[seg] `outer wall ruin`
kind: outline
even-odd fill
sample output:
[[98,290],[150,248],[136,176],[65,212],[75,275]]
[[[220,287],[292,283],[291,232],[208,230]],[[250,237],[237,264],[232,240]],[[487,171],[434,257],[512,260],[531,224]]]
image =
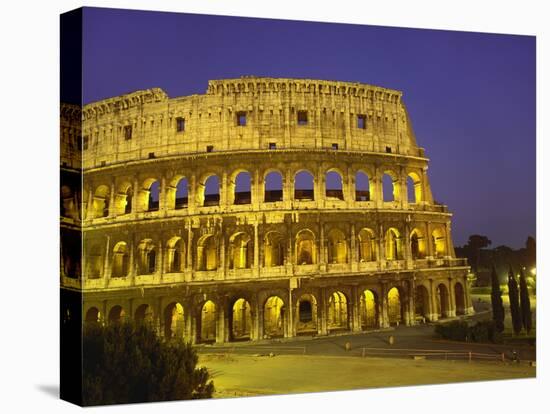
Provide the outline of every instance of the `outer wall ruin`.
[[451,235],[451,215],[446,206],[434,202],[427,174],[428,160],[417,143],[400,92],[358,83],[248,77],[237,79],[209,81],[207,94],[170,98],[160,89],[140,91],[79,107],[61,105],[61,286],[64,291],[83,292],[82,319],[86,322],[114,323],[127,318],[152,325],[162,337],[180,336],[194,343],[251,340],[302,335],[326,335],[343,331],[358,332],[398,324],[408,325],[473,313],[467,282],[468,262],[455,257]]

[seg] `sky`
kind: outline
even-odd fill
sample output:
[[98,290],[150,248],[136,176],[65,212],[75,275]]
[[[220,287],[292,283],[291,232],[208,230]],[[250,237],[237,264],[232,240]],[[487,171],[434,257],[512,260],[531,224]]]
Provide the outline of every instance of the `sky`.
[[493,242],[491,246],[506,245],[515,248],[523,247],[528,235],[536,236],[535,184],[536,174],[535,156],[536,140],[535,94],[536,38],[528,36],[308,22],[91,8],[85,8],[83,36],[83,104],[138,90],[159,86],[171,97],[205,93],[209,79],[239,78],[245,75],[349,81],[377,85],[402,91],[419,146],[424,147],[430,160],[428,173],[435,201],[448,205],[453,214],[452,229],[455,246],[464,245],[471,234],[484,234]]

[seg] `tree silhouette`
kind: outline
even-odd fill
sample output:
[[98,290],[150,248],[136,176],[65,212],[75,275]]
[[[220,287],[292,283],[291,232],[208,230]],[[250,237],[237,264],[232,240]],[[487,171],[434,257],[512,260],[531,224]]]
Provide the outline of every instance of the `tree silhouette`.
[[526,281],[525,275],[523,269],[521,269],[520,274],[520,306],[522,318],[522,324],[527,333],[529,333],[532,327],[532,320],[529,294]]
[[495,323],[495,327],[498,332],[503,332],[504,328],[504,309],[501,294],[500,285],[496,271],[496,268],[493,262],[491,277],[492,290],[491,291],[491,300],[493,315],[493,319]]
[[510,309],[512,320],[513,330],[516,335],[521,332],[522,324],[522,319],[519,302],[518,286],[511,264],[509,268],[508,279],[508,293],[510,305]]
[[477,275],[478,274],[480,259],[480,250],[484,248],[489,246],[492,242],[485,236],[476,234],[474,235],[470,235],[466,246],[466,249],[470,251],[472,258],[473,256],[473,261],[472,265],[474,269],[474,273]]
[[209,372],[204,368],[195,368],[199,358],[193,348],[182,340],[162,341],[147,324],[134,325],[127,323],[117,323],[107,327],[94,323],[85,324],[83,339],[83,405],[93,405],[209,398],[214,391],[213,383],[209,379]]

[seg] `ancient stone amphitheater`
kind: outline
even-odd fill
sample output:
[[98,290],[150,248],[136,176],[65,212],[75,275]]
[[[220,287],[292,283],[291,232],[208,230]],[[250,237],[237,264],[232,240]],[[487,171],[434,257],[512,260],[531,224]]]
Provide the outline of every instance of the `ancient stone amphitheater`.
[[427,174],[428,158],[417,144],[400,91],[365,84],[315,80],[244,77],[235,79],[209,81],[206,94],[171,98],[157,88],[114,97],[79,108],[69,105],[61,106],[61,290],[82,293],[82,319],[87,322],[113,323],[125,319],[152,324],[163,337],[181,336],[194,343],[251,340],[302,335],[325,335],[344,331],[357,332],[402,324],[410,325],[473,312],[467,286],[468,265],[464,260],[455,258],[451,235],[451,215],[445,206],[434,202]]

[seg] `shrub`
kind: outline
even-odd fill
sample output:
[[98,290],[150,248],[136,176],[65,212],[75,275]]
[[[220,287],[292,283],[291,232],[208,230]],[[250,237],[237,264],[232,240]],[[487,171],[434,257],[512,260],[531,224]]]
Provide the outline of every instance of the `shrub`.
[[449,323],[437,325],[434,332],[441,338],[458,341],[487,342],[498,343],[502,342],[502,335],[498,330],[494,321],[480,321],[472,325],[465,321],[453,321]]
[[104,327],[94,323],[85,326],[83,338],[83,405],[91,405],[144,402],[189,399],[210,398],[214,390],[213,382],[209,380],[209,372],[204,368],[197,369],[198,356],[192,346],[180,340],[163,342],[148,325],[135,326],[127,323]]

